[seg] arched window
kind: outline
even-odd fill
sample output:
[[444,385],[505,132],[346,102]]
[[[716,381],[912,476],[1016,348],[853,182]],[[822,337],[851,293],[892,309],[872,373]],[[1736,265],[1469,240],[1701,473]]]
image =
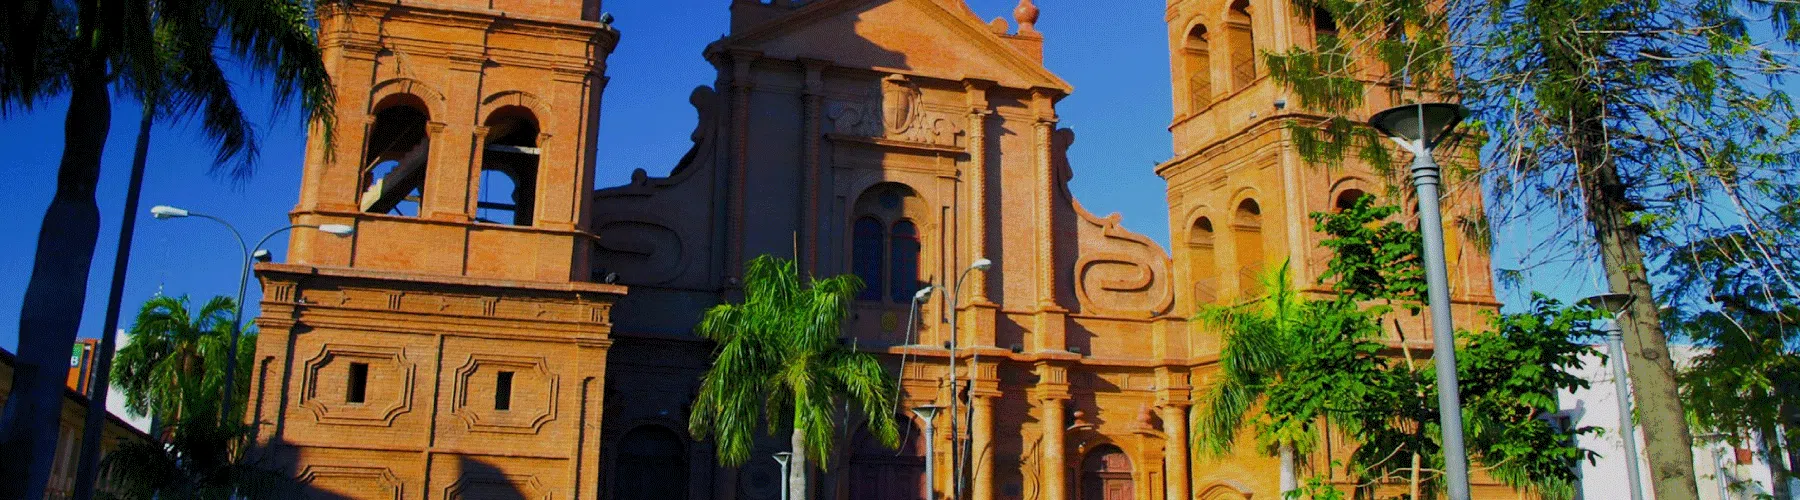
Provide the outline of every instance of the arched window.
[[506,106],[495,111],[487,118],[486,125],[488,130],[484,147],[475,219],[482,222],[529,226],[533,224],[537,177],[540,152],[537,143],[540,131],[535,116],[529,109],[518,106]]
[[884,183],[872,187],[859,196],[854,206],[855,218],[852,229],[852,272],[865,281],[866,287],[857,299],[867,301],[881,301],[898,304],[910,303],[912,296],[921,286],[922,233],[916,223],[926,214],[923,202],[912,189],[902,184]]
[[674,432],[660,426],[646,425],[631,430],[618,443],[618,456],[614,473],[612,498],[619,500],[643,500],[688,499],[688,467],[686,451],[682,438]]
[[1355,206],[1355,203],[1366,195],[1362,190],[1351,188],[1353,189],[1347,189],[1339,193],[1334,202],[1334,207],[1338,212],[1342,212]]
[[364,212],[410,216],[419,216],[429,157],[430,141],[426,126],[430,119],[423,102],[417,96],[398,94],[386,98],[376,107],[375,120],[367,136],[360,182],[359,206]]
[[880,300],[883,278],[884,251],[886,236],[881,221],[871,216],[864,216],[855,222],[853,230],[853,273],[864,282],[865,287],[858,296],[859,300],[873,301]]
[[1338,33],[1338,26],[1331,14],[1327,11],[1321,8],[1315,7],[1312,11],[1312,22],[1316,45],[1325,45],[1327,38],[1335,38]]
[[1257,66],[1252,21],[1248,0],[1238,0],[1231,5],[1226,18],[1233,91],[1247,87],[1257,77]]
[[1188,104],[1190,113],[1197,112],[1211,105],[1213,97],[1212,72],[1210,49],[1210,40],[1205,26],[1196,24],[1186,37],[1183,74],[1187,77]]
[[1264,269],[1263,227],[1259,203],[1251,199],[1244,199],[1238,206],[1234,215],[1233,226],[1235,233],[1235,248],[1239,271],[1239,299],[1247,299],[1263,293],[1260,281]]
[[917,278],[919,274],[919,257],[921,246],[917,229],[910,220],[902,220],[894,223],[890,232],[889,273],[890,278],[889,289],[889,299],[895,303],[909,302],[921,286]]
[[1188,234],[1187,246],[1189,265],[1196,304],[1214,304],[1218,298],[1218,268],[1216,260],[1214,226],[1207,217],[1201,217],[1194,222]]

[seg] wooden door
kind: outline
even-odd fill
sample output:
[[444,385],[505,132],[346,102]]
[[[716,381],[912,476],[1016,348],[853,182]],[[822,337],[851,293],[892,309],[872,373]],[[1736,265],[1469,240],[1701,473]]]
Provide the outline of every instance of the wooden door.
[[1131,467],[1129,459],[1118,447],[1105,445],[1090,452],[1083,461],[1080,479],[1081,487],[1080,500],[1134,500],[1134,485],[1131,474]]
[[687,464],[685,447],[680,436],[665,428],[654,426],[643,426],[631,431],[619,441],[619,451],[613,478],[612,491],[614,500],[684,500],[688,498]]

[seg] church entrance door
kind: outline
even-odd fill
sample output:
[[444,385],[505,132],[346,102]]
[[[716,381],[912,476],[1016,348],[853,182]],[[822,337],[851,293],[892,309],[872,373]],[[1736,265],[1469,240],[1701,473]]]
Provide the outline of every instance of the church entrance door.
[[620,440],[613,482],[613,500],[683,500],[688,499],[687,464],[685,447],[680,436],[663,427],[647,425],[632,430]]
[[1134,500],[1134,487],[1129,459],[1119,448],[1106,444],[1088,453],[1082,464],[1081,485],[1081,500]]

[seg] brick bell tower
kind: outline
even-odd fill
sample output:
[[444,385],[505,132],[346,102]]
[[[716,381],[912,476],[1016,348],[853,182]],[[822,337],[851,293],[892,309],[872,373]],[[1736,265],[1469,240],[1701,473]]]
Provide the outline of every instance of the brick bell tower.
[[[1336,32],[1335,23],[1323,12],[1303,12],[1289,0],[1169,0],[1167,10],[1174,116],[1170,128],[1176,157],[1158,166],[1156,172],[1167,181],[1173,253],[1177,271],[1177,308],[1190,313],[1202,304],[1235,302],[1261,293],[1256,278],[1265,271],[1289,261],[1294,286],[1303,290],[1313,289],[1330,256],[1307,214],[1336,209],[1367,193],[1382,196],[1386,203],[1411,205],[1389,199],[1388,182],[1352,155],[1340,166],[1314,165],[1302,158],[1287,127],[1293,122],[1315,123],[1322,115],[1299,107],[1286,88],[1268,76],[1261,53],[1282,53],[1294,47],[1307,47]],[[1467,324],[1476,309],[1495,307],[1487,250],[1459,243],[1463,238],[1454,238],[1448,253],[1458,324]],[[1479,190],[1471,183],[1446,190],[1447,224],[1474,224],[1480,205]],[[1397,103],[1398,95],[1373,86],[1357,114],[1364,116]],[[1429,343],[1422,330],[1413,330],[1407,340]],[[1460,227],[1448,227],[1447,234],[1462,234]],[[1410,185],[1401,184],[1400,193],[1410,192]]]
[[599,0],[438,0],[431,2],[351,1],[320,4],[320,41],[336,90],[335,129],[312,128],[299,200],[290,218],[297,224],[349,224],[356,230],[349,238],[296,229],[284,263],[257,266],[264,292],[248,411],[266,452],[314,492],[356,497],[502,497],[591,496],[597,491],[601,457],[598,440],[612,304],[626,292],[621,286],[590,282],[589,194],[593,187],[595,137],[607,58],[619,35],[601,20]]

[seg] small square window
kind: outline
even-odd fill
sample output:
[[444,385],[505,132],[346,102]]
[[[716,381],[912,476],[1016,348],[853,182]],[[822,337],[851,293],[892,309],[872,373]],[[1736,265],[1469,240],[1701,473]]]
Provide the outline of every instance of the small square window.
[[364,403],[366,400],[366,393],[368,373],[368,363],[351,363],[349,367],[345,399],[347,403]]
[[510,371],[501,371],[496,374],[495,402],[494,406],[495,410],[509,410],[510,406],[512,391],[512,385],[514,373]]

